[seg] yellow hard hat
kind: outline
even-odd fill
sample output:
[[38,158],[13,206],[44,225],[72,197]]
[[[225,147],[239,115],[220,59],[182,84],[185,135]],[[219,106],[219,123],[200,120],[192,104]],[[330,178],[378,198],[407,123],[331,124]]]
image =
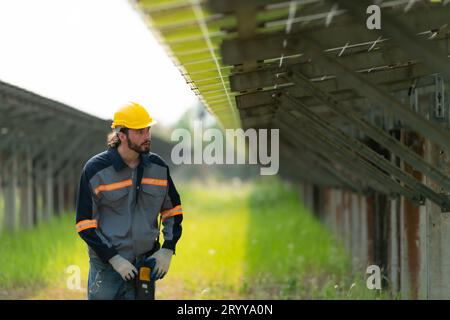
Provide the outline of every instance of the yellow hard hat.
[[134,102],[130,102],[130,103],[120,108],[114,115],[114,119],[111,128],[115,128],[118,126],[124,127],[132,129],[140,129],[148,127],[153,125],[158,122],[152,119],[147,111],[143,106],[139,104]]

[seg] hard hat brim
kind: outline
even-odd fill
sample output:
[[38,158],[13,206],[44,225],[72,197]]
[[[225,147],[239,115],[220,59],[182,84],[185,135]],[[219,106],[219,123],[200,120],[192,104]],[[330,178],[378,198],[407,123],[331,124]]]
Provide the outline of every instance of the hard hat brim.
[[112,130],[113,129],[117,126],[121,126],[130,129],[142,129],[147,127],[151,127],[159,122],[157,120],[153,120],[146,125],[142,127],[142,126],[137,127],[133,126],[126,126],[119,124],[115,124],[114,122],[111,126]]

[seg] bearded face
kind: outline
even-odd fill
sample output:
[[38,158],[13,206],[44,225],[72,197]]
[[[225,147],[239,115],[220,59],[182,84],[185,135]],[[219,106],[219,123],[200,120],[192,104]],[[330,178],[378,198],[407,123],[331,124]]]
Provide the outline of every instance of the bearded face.
[[146,141],[140,144],[133,142],[127,134],[127,143],[129,148],[140,154],[148,153],[150,151],[151,143],[151,139],[149,139]]
[[140,154],[149,153],[151,146],[151,134],[150,127],[146,128],[140,129],[130,129],[124,134],[128,148]]

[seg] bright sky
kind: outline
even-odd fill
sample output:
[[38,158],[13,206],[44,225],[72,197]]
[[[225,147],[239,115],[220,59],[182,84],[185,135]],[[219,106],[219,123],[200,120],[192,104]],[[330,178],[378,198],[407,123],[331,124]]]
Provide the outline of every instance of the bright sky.
[[131,100],[143,104],[154,118],[166,124],[176,121],[185,109],[200,102],[191,90],[162,47],[158,44],[142,18],[126,0],[0,0],[0,80],[17,86],[55,100],[105,119],[112,119],[115,109]]

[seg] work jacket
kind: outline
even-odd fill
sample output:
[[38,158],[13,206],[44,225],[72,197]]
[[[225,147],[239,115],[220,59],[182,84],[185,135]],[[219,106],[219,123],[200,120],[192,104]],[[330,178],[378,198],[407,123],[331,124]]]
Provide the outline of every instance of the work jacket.
[[76,226],[78,234],[88,245],[90,257],[97,257],[106,263],[114,255],[119,254],[131,262],[137,258],[153,249],[159,234],[158,223],[158,215],[162,220],[164,242],[162,247],[175,251],[176,244],[182,233],[182,220],[183,214],[180,197],[171,178],[167,164],[156,153],[140,154],[140,164],[133,170],[122,159],[116,148],[109,149],[91,158],[85,165],[82,172],[77,196],[76,215]]

